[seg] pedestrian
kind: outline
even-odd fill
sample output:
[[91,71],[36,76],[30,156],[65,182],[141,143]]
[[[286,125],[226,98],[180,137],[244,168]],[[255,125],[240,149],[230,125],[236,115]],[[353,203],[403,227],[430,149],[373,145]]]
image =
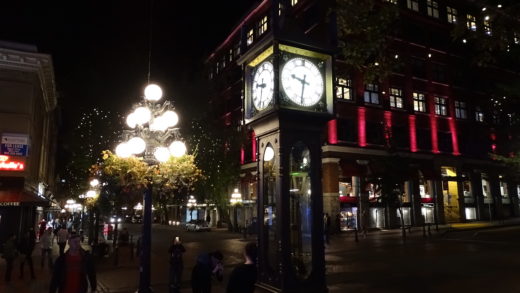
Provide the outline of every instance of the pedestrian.
[[19,244],[19,251],[22,256],[20,264],[20,274],[18,278],[23,279],[25,263],[27,263],[31,275],[31,279],[35,279],[34,267],[33,264],[32,255],[36,242],[34,230],[31,227],[30,230],[26,231],[22,237]]
[[169,293],[180,293],[181,282],[183,269],[183,254],[186,250],[182,244],[179,237],[175,237],[172,244],[168,249],[170,259],[169,260]]
[[330,223],[331,225],[330,217],[327,212],[326,214],[325,212],[324,216],[324,220],[323,218],[324,224],[324,230],[325,242],[326,244],[330,244]]
[[59,248],[59,252],[60,256],[64,254],[65,247],[67,242],[67,237],[68,239],[69,234],[64,225],[63,224],[57,233],[57,241]]
[[59,293],[86,293],[90,285],[91,292],[95,292],[97,287],[95,267],[94,268],[94,263],[89,252],[82,249],[79,235],[73,232],[68,240],[69,248],[64,254],[59,256],[54,264],[53,273],[51,280],[49,292],[54,293],[58,290]]
[[11,279],[13,264],[18,255],[18,252],[16,248],[16,236],[14,233],[10,233],[6,241],[3,246],[3,253],[2,257],[4,258],[6,262],[6,266],[5,277],[4,279],[6,283],[10,283]]
[[129,233],[127,228],[123,228],[123,230],[119,233],[118,240],[119,246],[127,246],[129,242]]
[[336,216],[335,220],[336,232],[337,234],[341,233],[341,215],[338,213]]
[[193,269],[191,277],[191,284],[193,293],[211,293],[211,286],[212,276],[214,276],[218,281],[222,281],[223,277],[223,267],[222,263],[223,255],[220,251],[213,252],[200,254],[197,259],[196,264]]
[[209,227],[211,227],[211,217],[209,212],[208,212],[206,217],[206,221]]
[[47,224],[45,219],[43,217],[39,223],[39,228],[38,239],[40,239],[43,235],[45,231]]
[[50,270],[52,267],[52,229],[50,226],[44,233],[40,240],[41,252],[41,268],[45,267],[44,266],[45,261],[46,257],[48,261],[48,266]]
[[250,242],[245,245],[244,251],[244,256],[245,262],[235,267],[231,273],[227,287],[227,293],[253,293],[254,291],[257,274],[256,259],[257,261],[257,246],[255,242]]
[[71,233],[73,229],[73,223],[72,218],[69,218],[67,222],[66,223],[66,228],[69,234],[70,233]]

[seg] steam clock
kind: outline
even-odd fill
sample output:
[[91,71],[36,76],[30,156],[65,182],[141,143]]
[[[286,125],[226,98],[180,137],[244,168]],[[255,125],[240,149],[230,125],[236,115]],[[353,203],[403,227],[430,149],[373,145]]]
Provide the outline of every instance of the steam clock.
[[286,38],[280,38],[274,33],[251,49],[239,60],[244,68],[244,123],[255,131],[257,138],[258,197],[259,281],[260,286],[273,292],[326,292],[323,232],[323,204],[321,178],[321,134],[327,121],[331,119],[333,113],[332,70],[332,56],[328,51],[304,42],[296,42]]

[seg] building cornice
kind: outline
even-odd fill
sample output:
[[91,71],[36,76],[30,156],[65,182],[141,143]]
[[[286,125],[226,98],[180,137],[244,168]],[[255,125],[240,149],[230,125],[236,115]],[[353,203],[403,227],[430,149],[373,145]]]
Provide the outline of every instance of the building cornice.
[[46,111],[49,112],[55,109],[57,102],[55,82],[53,65],[51,56],[47,54],[27,52],[0,48],[0,68],[4,69],[29,72],[36,73],[40,82],[40,85],[44,101]]

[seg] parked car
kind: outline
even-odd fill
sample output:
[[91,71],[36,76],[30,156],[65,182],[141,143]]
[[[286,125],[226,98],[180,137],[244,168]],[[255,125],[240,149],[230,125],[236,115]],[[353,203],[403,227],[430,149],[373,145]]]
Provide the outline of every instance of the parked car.
[[186,223],[185,227],[186,231],[211,231],[211,229],[206,221],[202,220],[192,220],[187,223]]

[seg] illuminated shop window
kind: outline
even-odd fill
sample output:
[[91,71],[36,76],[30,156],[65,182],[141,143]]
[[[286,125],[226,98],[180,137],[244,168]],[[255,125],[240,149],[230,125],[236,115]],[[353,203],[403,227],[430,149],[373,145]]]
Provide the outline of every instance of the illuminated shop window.
[[439,18],[438,2],[436,1],[431,0],[427,0],[427,12],[430,17]]
[[247,32],[247,44],[248,46],[252,44],[254,40],[254,31],[255,30],[251,29]]
[[419,112],[426,112],[426,99],[424,94],[422,93],[413,92],[413,97],[414,111]]
[[369,199],[375,199],[379,198],[381,194],[381,190],[377,185],[373,183],[371,183],[367,184],[367,188],[366,186],[369,195]]
[[296,6],[294,5],[298,4],[298,0],[291,0],[291,6]]
[[375,104],[379,104],[379,86],[374,84],[366,84],[364,94],[364,102],[367,103]]
[[448,6],[447,9],[447,21],[450,23],[455,24],[457,21],[457,10],[454,8]]
[[336,77],[336,99],[352,100],[352,80],[338,77],[337,79]]
[[506,182],[502,180],[502,176],[500,176],[501,179],[499,183],[500,185],[500,192],[502,197],[508,197],[508,191],[507,184]]
[[355,197],[354,191],[353,190],[352,179],[350,176],[349,180],[343,180],[339,182],[339,195],[340,197],[344,196],[349,197]]
[[419,11],[419,1],[417,0],[407,0],[407,8],[414,11]]
[[265,16],[260,20],[258,27],[258,35],[261,35],[267,31],[268,27],[268,18],[269,17]]
[[456,118],[461,119],[467,119],[467,111],[466,102],[462,101],[457,101],[456,99],[455,104],[455,114]]
[[435,114],[438,115],[442,116],[446,116],[448,115],[447,106],[447,98],[443,97],[440,97],[436,96],[435,99]]
[[466,18],[467,22],[466,24],[468,29],[474,31],[476,31],[477,27],[476,24],[476,20],[475,16],[468,14],[467,14]]
[[481,175],[482,179],[481,178],[482,188],[482,194],[484,199],[484,203],[492,203],[493,201],[491,193],[489,180],[486,173],[482,173]]
[[399,108],[399,109],[403,108],[403,96],[402,89],[392,88],[389,89],[390,93],[389,98],[390,103],[390,107],[395,108]]
[[477,106],[476,108],[475,106],[475,120],[478,122],[484,122],[484,114],[481,109],[481,108]]

